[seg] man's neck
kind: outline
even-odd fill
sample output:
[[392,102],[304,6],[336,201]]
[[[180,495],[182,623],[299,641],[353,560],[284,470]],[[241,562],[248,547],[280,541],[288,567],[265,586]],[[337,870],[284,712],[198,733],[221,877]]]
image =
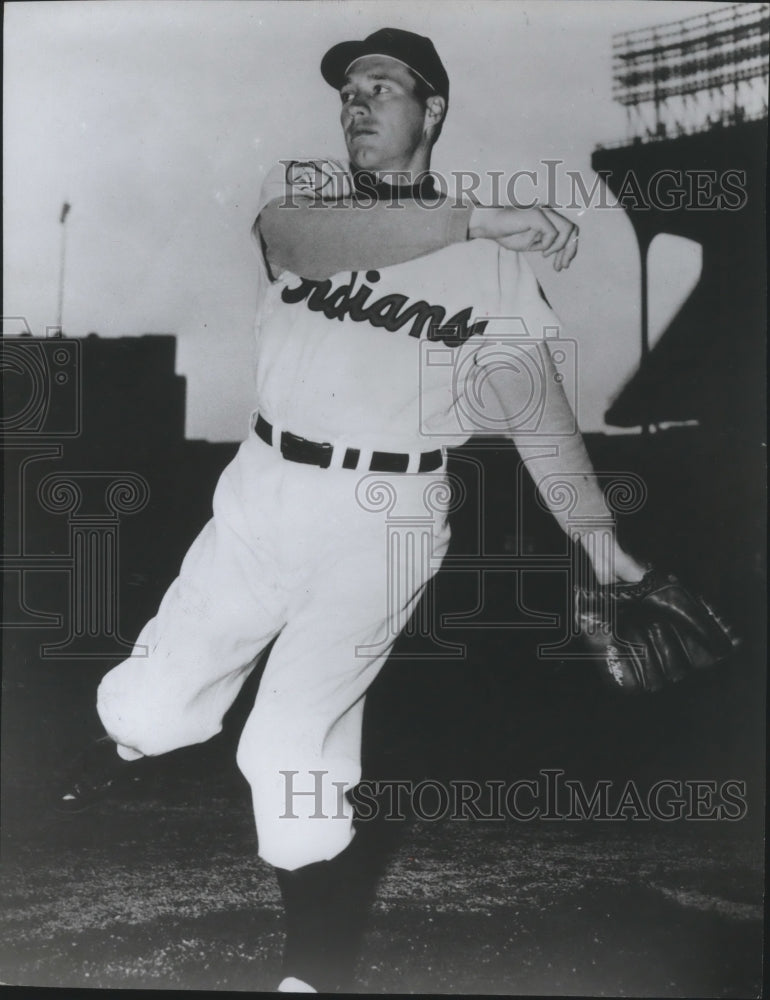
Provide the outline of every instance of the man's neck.
[[392,162],[385,164],[360,166],[351,161],[350,165],[353,173],[362,173],[376,178],[377,183],[383,183],[392,188],[399,188],[413,186],[425,175],[430,171],[431,149],[426,145],[421,145],[411,155],[400,162]]
[[428,200],[439,197],[432,175],[426,171],[416,175],[408,171],[399,172],[363,170],[352,167],[354,187],[358,193],[381,200],[390,200],[394,198],[416,198]]

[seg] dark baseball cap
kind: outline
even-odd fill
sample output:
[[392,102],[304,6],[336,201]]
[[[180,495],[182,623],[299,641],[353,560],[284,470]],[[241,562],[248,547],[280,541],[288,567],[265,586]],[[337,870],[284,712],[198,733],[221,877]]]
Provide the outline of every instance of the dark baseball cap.
[[449,80],[445,69],[432,42],[429,38],[407,31],[393,28],[383,28],[373,33],[363,40],[342,42],[332,47],[324,56],[321,63],[321,72],[326,82],[338,90],[343,86],[347,72],[353,62],[364,56],[371,55],[387,56],[400,62],[412,70],[439,94],[448,100]]

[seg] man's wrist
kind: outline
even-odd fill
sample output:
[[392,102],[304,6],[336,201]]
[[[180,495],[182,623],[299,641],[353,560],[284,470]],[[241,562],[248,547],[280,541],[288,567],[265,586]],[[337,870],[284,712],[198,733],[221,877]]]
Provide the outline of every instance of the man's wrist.
[[471,211],[468,227],[468,239],[486,238],[488,234],[487,231],[487,226],[489,219],[489,210],[488,206],[478,205],[474,205]]
[[475,205],[472,210],[468,230],[468,239],[483,238],[496,239],[509,236],[524,227],[524,221],[516,219],[513,213],[526,211],[533,206],[522,206],[510,205],[506,206],[494,205]]

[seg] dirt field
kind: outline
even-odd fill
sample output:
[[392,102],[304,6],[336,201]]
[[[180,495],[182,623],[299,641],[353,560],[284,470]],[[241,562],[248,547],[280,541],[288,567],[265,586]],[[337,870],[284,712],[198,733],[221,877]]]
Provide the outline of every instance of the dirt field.
[[[674,997],[754,997],[760,994],[762,936],[761,843],[724,824],[559,824],[467,821],[412,821],[398,823],[357,971],[359,993],[547,995]],[[196,781],[173,774],[173,768],[114,803],[101,803],[89,812],[59,820],[47,814],[43,800],[25,803],[24,820],[11,825],[4,847],[1,978],[4,983],[77,988],[270,991],[278,984],[282,929],[278,892],[270,869],[257,858],[246,786],[233,773],[219,773]]]

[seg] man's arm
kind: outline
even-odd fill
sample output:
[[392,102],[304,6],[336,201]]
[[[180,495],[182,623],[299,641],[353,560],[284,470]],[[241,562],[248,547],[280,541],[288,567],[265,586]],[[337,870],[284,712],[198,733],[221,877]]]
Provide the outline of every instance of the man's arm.
[[344,270],[365,270],[406,262],[469,238],[493,238],[509,249],[542,251],[545,256],[553,256],[556,271],[568,266],[577,251],[577,226],[550,208],[529,208],[473,206],[440,198],[429,204],[402,198],[395,204],[340,192],[342,175],[337,164],[325,161],[310,161],[311,170],[298,173],[299,180],[294,183],[291,168],[280,165],[266,178],[263,204],[252,231],[274,275],[285,269],[317,281]]
[[375,269],[412,260],[467,239],[472,210],[471,206],[456,206],[447,201],[430,208],[413,201],[403,200],[398,208],[385,202],[372,204],[348,198],[328,201],[321,205],[307,199],[297,200],[291,208],[280,200],[273,201],[263,209],[254,225],[254,235],[260,237],[267,250],[267,260],[274,274],[286,269],[309,279],[322,280],[341,271]]
[[[597,553],[590,543],[594,530],[585,537],[570,524],[569,518],[586,518],[595,522],[603,522],[611,530],[614,521],[599,485],[582,437],[576,426],[575,416],[560,382],[555,377],[557,372],[546,343],[536,340],[518,343],[516,349],[532,354],[532,363],[546,373],[542,383],[547,386],[541,419],[536,433],[523,431],[516,421],[516,415],[530,409],[532,382],[526,375],[517,377],[516,366],[489,368],[488,375],[489,382],[509,423],[508,432],[518,449],[523,461],[541,496],[564,531],[579,540],[588,554],[599,583],[640,580],[646,569],[620,548],[612,531],[612,546],[608,552],[601,546]],[[561,482],[575,490],[576,504],[568,513],[554,502],[545,484]]]
[[486,238],[495,240],[506,249],[522,252],[542,251],[544,257],[553,257],[554,270],[559,271],[569,266],[577,253],[579,230],[578,226],[548,206],[522,208],[514,206],[487,206],[477,205],[474,210],[469,227],[469,238]]

